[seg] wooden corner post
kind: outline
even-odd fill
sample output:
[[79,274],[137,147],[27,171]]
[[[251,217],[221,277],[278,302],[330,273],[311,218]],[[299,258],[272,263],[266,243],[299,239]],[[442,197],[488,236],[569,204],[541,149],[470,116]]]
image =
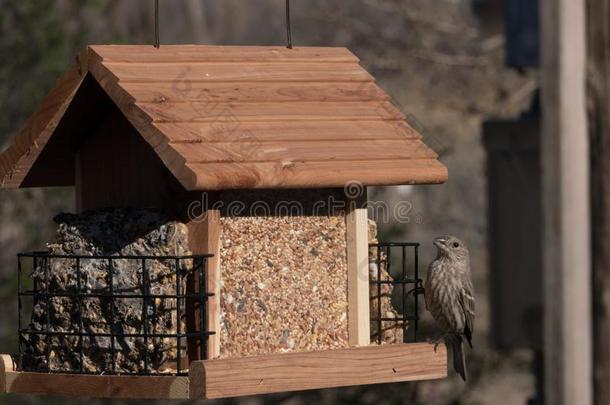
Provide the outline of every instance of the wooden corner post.
[[211,210],[208,212],[207,235],[207,251],[214,256],[208,260],[206,279],[207,292],[215,294],[208,298],[208,302],[207,309],[208,313],[207,320],[207,330],[215,332],[215,334],[209,337],[208,344],[208,359],[212,359],[217,358],[220,354],[220,318],[221,314],[220,299],[220,284],[221,280],[220,263],[220,239],[221,227],[220,220],[221,216],[219,210]]
[[349,199],[346,218],[348,285],[348,318],[349,340],[350,346],[365,346],[370,344],[369,274],[368,218],[367,209],[355,199]]
[[[220,252],[220,210],[208,210],[203,217],[189,222],[191,249],[195,254],[213,254],[211,258],[207,260],[205,285],[208,293],[215,294],[207,300],[206,330],[216,332],[208,338],[207,353],[207,359],[213,359],[219,356],[220,352],[220,262],[219,258]],[[191,300],[187,305],[186,312],[187,330],[201,330],[201,315],[199,305]],[[188,339],[188,353],[189,361],[202,360],[200,354],[200,342],[198,338]],[[187,288],[189,293],[199,293],[199,275],[196,271],[189,279]]]

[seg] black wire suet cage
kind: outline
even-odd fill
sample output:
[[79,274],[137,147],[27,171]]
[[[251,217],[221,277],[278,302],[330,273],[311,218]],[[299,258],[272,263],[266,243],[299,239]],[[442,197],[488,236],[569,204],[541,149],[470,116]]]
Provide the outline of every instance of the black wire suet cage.
[[[16,359],[18,371],[71,374],[134,375],[188,375],[188,366],[185,362],[188,342],[197,341],[200,359],[207,358],[208,338],[216,332],[207,330],[207,300],[214,295],[207,292],[206,281],[206,264],[211,255],[171,256],[124,256],[102,255],[98,256],[56,255],[43,252],[18,254],[18,318],[19,352]],[[160,292],[155,290],[149,269],[153,263],[162,263],[172,269],[172,288]],[[139,284],[127,287],[116,280],[120,273],[115,269],[118,262],[127,263],[138,273]],[[104,287],[93,288],[85,279],[84,262],[104,268]],[[52,268],[57,265],[70,269],[73,280],[52,284]],[[197,307],[198,318],[194,326],[185,322],[185,310],[188,306]],[[96,305],[106,314],[95,322],[83,315],[92,313],[91,307]],[[129,350],[138,352],[142,358],[129,367],[125,367]],[[196,289],[187,290],[186,278],[193,275],[198,284]],[[128,314],[116,314],[118,308],[129,308]],[[60,362],[56,351],[64,349],[72,353],[63,353]],[[32,314],[29,322],[24,322],[26,312]],[[138,324],[136,330],[127,330],[129,325]],[[60,307],[69,315],[58,314]],[[32,272],[26,277],[26,268]],[[165,312],[160,317],[161,307]]]
[[[369,244],[369,263],[373,264],[371,269],[370,286],[370,299],[374,305],[371,317],[371,321],[375,331],[372,343],[382,344],[384,339],[383,331],[388,329],[387,324],[392,328],[401,327],[403,343],[417,342],[419,315],[419,297],[423,290],[422,280],[419,276],[419,243],[387,242],[386,243]],[[383,307],[392,308],[392,312],[396,312],[398,316],[390,317],[384,314]],[[392,288],[392,293],[383,293],[384,286]]]

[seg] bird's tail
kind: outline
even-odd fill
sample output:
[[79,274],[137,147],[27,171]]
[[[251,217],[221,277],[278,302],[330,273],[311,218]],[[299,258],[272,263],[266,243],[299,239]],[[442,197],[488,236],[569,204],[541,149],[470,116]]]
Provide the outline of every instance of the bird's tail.
[[466,361],[463,348],[463,338],[459,335],[453,335],[448,339],[450,344],[453,357],[453,362],[455,371],[461,376],[464,381],[468,380],[467,379]]

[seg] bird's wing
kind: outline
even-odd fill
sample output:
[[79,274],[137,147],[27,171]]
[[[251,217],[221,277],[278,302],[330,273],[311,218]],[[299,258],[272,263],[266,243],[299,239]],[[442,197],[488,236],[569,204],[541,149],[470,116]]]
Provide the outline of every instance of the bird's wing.
[[438,271],[442,271],[440,261],[436,260],[429,265],[428,271],[424,285],[424,297],[426,306],[426,310],[431,311],[432,306],[431,301],[433,297],[432,284],[432,279]]
[[472,285],[469,281],[463,286],[460,296],[460,302],[465,318],[465,327],[464,334],[469,344],[472,349],[472,334],[474,330],[475,312],[475,302]]

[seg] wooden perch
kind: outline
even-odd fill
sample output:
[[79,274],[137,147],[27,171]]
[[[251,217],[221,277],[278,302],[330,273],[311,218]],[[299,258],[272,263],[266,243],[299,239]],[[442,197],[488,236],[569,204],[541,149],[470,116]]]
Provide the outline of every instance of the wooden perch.
[[402,344],[382,346],[373,346],[316,352],[281,354],[195,362],[191,364],[190,377],[190,399],[210,399],[338,387],[435,379],[447,377],[446,349],[441,344],[435,354],[433,345],[422,343],[420,344]]

